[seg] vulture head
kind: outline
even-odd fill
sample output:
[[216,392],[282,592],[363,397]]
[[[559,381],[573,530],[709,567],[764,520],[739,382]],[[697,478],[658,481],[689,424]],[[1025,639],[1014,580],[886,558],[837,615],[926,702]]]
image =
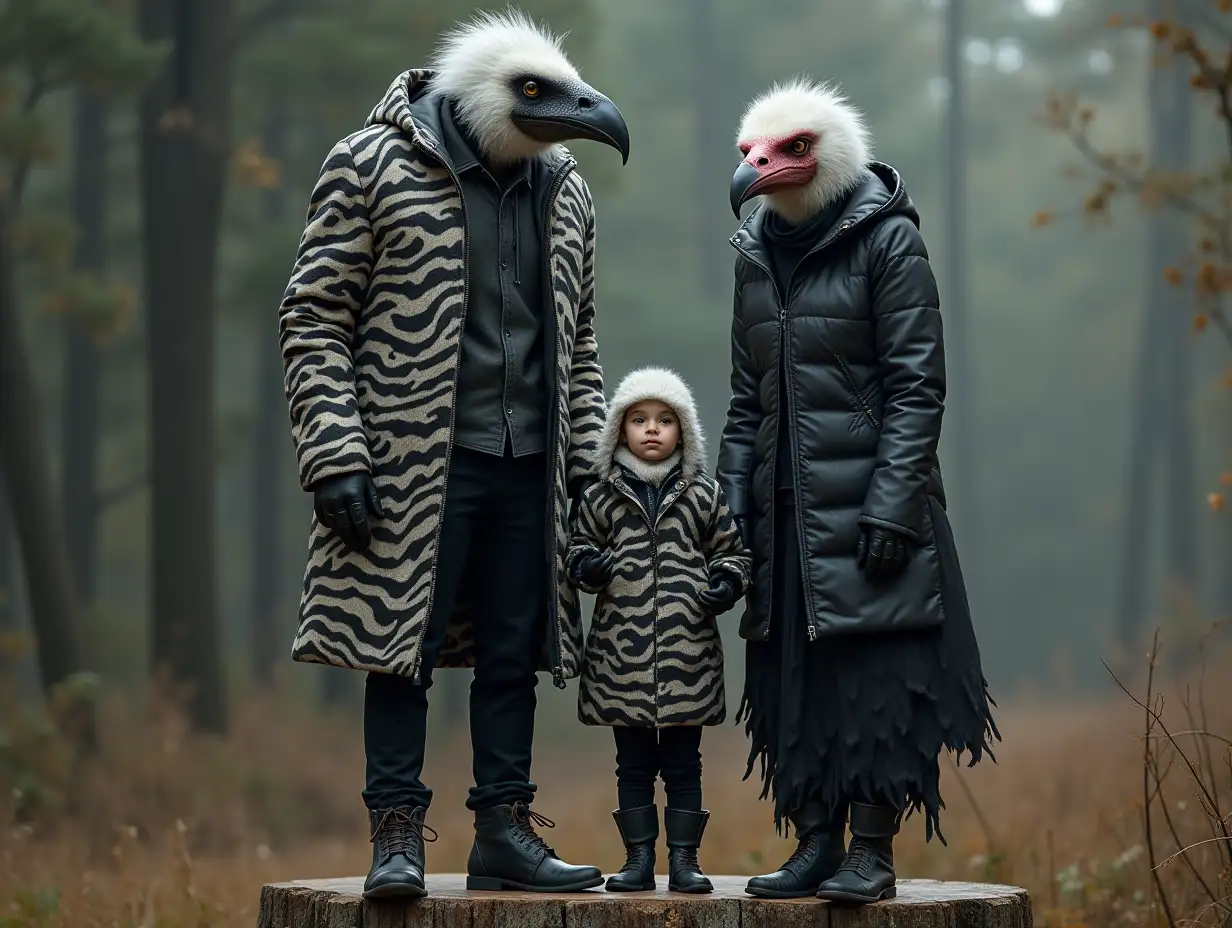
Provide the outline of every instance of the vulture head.
[[513,9],[503,14],[483,13],[445,34],[433,60],[435,89],[455,104],[458,119],[477,141],[485,156],[494,163],[506,164],[538,155],[554,143],[577,139],[590,139],[617,148],[626,164],[629,151],[629,132],[621,113],[610,99],[582,80],[562,49],[562,40]]
[[752,101],[742,119],[736,143],[744,158],[732,178],[729,202],[738,219],[741,205],[754,196],[764,196],[768,207],[792,223],[799,223],[825,208],[863,181],[871,154],[869,136],[861,114],[836,91],[824,85],[805,80],[775,86]]

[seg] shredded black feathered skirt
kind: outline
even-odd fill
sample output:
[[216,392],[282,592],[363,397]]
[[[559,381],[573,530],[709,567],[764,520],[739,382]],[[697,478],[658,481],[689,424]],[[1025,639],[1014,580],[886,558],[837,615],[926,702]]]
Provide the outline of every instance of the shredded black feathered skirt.
[[944,621],[939,628],[879,634],[828,636],[809,643],[795,519],[790,515],[775,518],[773,614],[769,641],[746,643],[746,684],[737,720],[743,720],[751,743],[746,780],[760,761],[763,792],[773,798],[775,825],[781,832],[790,813],[807,802],[819,802],[837,817],[850,801],[890,805],[925,816],[927,840],[935,833],[944,844],[938,817],[944,807],[939,788],[939,760],[942,750],[968,755],[968,767],[978,762],[1000,738],[993,717],[956,551],[947,525],[939,526],[937,542],[941,560]]

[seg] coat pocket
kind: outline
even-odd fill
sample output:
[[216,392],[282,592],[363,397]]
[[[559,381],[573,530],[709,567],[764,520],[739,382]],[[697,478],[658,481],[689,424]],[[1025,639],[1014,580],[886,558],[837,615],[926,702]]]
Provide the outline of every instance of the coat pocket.
[[852,399],[855,403],[859,411],[878,433],[881,429],[881,423],[874,411],[873,405],[857,385],[854,377],[845,359],[840,352],[834,350],[833,355],[846,382]]

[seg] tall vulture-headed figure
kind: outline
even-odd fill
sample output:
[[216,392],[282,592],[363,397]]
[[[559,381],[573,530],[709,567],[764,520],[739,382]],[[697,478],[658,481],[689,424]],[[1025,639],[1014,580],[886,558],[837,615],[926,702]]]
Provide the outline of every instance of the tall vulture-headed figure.
[[747,776],[760,758],[765,791],[774,797],[776,826],[794,825],[799,847],[777,872],[752,878],[747,891],[761,897],[817,896],[856,903],[894,896],[893,839],[905,811],[923,810],[929,838],[939,825],[938,755],[945,748],[979,761],[997,735],[945,502],[937,454],[946,385],[939,297],[914,207],[896,170],[870,159],[868,135],[860,114],[829,88],[802,81],[774,88],[750,104],[739,130],[740,163],[730,184],[733,211],[754,196],[763,199],[737,231],[730,406],[719,455],[718,476],[754,554],[754,584],[740,632],[746,643],[746,689],[740,710],[752,743]]
[[398,75],[361,130],[340,141],[328,155],[313,194],[294,270],[280,309],[280,338],[300,480],[316,504],[294,658],[367,672],[364,718],[367,805],[374,851],[365,896],[423,896],[425,817],[432,794],[422,781],[428,691],[436,667],[475,667],[470,699],[474,784],[467,801],[476,823],[467,884],[474,889],[573,891],[601,884],[599,869],[562,862],[534,830],[547,821],[529,809],[536,789],[530,778],[537,672],[549,672],[559,687],[577,672],[581,644],[579,606],[563,567],[569,506],[590,479],[606,407],[595,333],[595,220],[591,195],[562,141],[589,138],[628,154],[628,130],[615,104],[582,80],[555,38],[517,12],[479,17],[444,36],[432,67]]

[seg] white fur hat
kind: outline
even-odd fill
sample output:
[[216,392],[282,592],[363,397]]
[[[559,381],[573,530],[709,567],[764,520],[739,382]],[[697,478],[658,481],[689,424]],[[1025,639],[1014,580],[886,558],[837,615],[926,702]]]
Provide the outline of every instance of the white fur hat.
[[599,445],[599,472],[602,480],[610,475],[613,456],[620,438],[625,414],[635,403],[647,400],[657,400],[671,407],[680,421],[682,450],[681,465],[683,478],[690,478],[702,469],[705,459],[705,437],[700,425],[692,392],[684,380],[671,370],[658,367],[646,367],[632,371],[622,379],[612,399]]

